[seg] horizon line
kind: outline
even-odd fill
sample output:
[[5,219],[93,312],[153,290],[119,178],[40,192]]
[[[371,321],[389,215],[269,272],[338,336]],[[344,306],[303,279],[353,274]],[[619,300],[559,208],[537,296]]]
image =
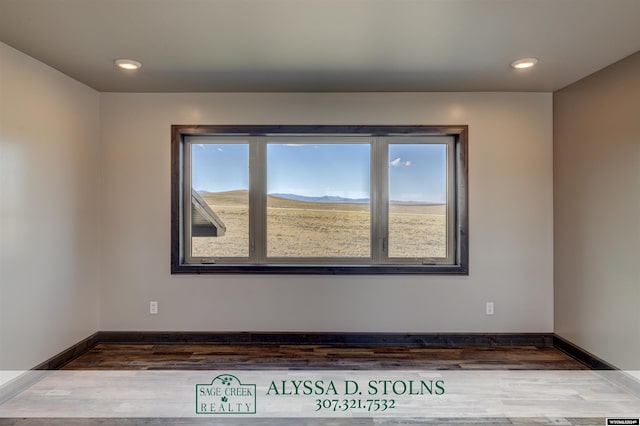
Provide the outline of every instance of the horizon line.
[[[290,193],[285,193],[273,192],[266,195],[295,201],[308,202],[328,202],[348,204],[350,203],[357,204],[365,204],[371,201],[370,197],[345,197],[337,195],[319,195],[313,196]],[[445,205],[447,201],[430,201],[408,200],[388,200],[392,203],[418,204],[441,205]],[[239,189],[219,191],[214,192],[207,190],[195,190],[199,193],[218,194],[236,192],[249,192],[249,189]],[[297,199],[291,197],[299,197]]]

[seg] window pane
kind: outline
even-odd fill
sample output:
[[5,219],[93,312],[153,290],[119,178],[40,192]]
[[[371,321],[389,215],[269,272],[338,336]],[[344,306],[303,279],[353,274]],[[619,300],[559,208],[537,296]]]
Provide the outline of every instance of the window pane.
[[247,257],[249,253],[249,145],[241,143],[192,144],[192,203],[191,207],[192,217],[192,257]]
[[447,144],[389,144],[389,257],[402,258],[446,258],[447,224],[446,207],[447,195]]
[[299,143],[277,144],[268,144],[267,154],[267,257],[370,257],[370,144],[327,144]]

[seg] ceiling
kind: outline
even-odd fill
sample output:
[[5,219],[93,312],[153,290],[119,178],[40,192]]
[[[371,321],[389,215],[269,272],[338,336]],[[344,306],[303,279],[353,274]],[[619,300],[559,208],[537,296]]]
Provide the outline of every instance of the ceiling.
[[[406,91],[554,91],[640,50],[640,0],[0,0],[0,41],[7,44],[102,92],[321,92]],[[514,59],[531,56],[539,58],[538,66],[528,71],[515,71],[508,66]],[[141,61],[144,68],[133,73],[116,69],[112,62],[118,57]]]

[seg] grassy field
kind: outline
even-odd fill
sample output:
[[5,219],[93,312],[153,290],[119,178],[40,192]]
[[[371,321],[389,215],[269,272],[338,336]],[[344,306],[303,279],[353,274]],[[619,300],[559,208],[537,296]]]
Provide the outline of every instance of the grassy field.
[[[368,204],[326,203],[291,200],[268,195],[267,206],[267,225],[268,257],[370,257],[370,216]],[[389,253],[391,257],[441,257],[445,255],[446,232],[445,205],[405,204],[391,204],[389,215]],[[249,256],[248,229],[248,194],[245,190],[217,193],[201,193],[201,195],[224,222],[228,230],[224,237],[194,237],[192,243],[193,256],[209,256],[218,257]]]

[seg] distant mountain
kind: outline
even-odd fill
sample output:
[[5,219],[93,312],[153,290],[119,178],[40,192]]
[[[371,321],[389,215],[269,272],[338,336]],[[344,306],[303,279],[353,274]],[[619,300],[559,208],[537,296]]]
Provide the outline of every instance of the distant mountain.
[[390,200],[390,204],[394,205],[415,206],[436,206],[443,205],[446,203],[442,202],[438,202],[408,201]]
[[360,204],[364,204],[369,203],[369,198],[348,198],[337,196],[321,196],[319,197],[305,196],[293,194],[274,193],[268,195],[283,198],[293,200],[309,202],[328,203],[339,203]]

